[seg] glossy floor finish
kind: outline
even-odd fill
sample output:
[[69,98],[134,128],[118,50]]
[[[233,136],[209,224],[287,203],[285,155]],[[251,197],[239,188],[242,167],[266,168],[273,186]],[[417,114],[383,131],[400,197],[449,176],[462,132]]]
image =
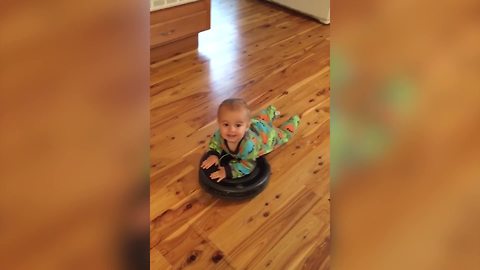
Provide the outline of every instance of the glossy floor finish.
[[[330,229],[329,174],[330,112],[329,27],[264,1],[242,0],[213,0],[211,30],[199,34],[199,50],[151,64],[151,269],[329,269]],[[206,151],[211,134],[216,130],[216,110],[220,102],[227,97],[240,97],[246,99],[254,113],[272,103],[282,114],[276,123],[280,123],[293,114],[301,114],[302,121],[298,132],[291,142],[266,156],[272,167],[271,181],[266,190],[252,200],[241,202],[227,202],[212,197],[201,190],[198,183],[198,168],[200,156]]]

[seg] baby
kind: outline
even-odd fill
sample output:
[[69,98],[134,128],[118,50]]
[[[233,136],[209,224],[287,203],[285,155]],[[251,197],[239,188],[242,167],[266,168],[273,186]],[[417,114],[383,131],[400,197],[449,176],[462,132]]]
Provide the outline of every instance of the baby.
[[219,128],[212,137],[209,144],[209,157],[201,163],[201,168],[206,169],[210,168],[214,164],[218,165],[218,170],[209,175],[211,179],[217,179],[217,183],[225,178],[235,179],[250,174],[255,167],[257,158],[270,152],[279,146],[285,144],[295,133],[299,124],[300,118],[296,115],[292,117],[277,128],[273,126],[273,120],[277,118],[280,113],[271,105],[264,109],[256,116],[252,118],[250,116],[250,111],[245,101],[241,99],[227,99],[222,102],[218,108],[217,117]]

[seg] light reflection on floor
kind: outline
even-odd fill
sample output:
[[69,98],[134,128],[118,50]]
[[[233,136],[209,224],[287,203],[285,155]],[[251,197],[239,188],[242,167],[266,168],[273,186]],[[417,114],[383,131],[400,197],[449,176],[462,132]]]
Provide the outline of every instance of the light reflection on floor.
[[[216,93],[225,93],[234,86],[235,81],[227,78],[239,75],[231,73],[231,66],[236,64],[240,60],[243,44],[242,40],[239,36],[237,20],[239,20],[234,11],[233,13],[234,8],[228,6],[228,4],[238,4],[237,2],[231,3],[223,3],[216,1],[212,1],[211,14],[211,26],[210,30],[199,33],[199,41],[198,52],[201,57],[207,59],[210,83],[210,90]],[[229,12],[228,16],[224,15]]]

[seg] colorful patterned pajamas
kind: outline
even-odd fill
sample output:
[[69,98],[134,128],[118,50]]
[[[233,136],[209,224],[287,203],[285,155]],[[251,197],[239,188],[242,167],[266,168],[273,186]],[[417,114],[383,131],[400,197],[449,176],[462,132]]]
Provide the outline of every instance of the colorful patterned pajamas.
[[[228,149],[226,141],[221,136],[219,130],[215,132],[209,144],[209,154],[219,156],[220,162],[225,168],[227,178],[237,178],[249,174],[254,169],[256,164],[255,160],[261,156],[269,153],[278,147],[288,142],[298,129],[300,118],[296,115],[290,118],[278,127],[273,127],[273,122],[276,118],[276,108],[271,105],[261,111],[258,115],[251,119],[251,124],[249,129],[245,133],[237,148],[238,152],[232,152]],[[221,162],[226,158],[228,162]]]

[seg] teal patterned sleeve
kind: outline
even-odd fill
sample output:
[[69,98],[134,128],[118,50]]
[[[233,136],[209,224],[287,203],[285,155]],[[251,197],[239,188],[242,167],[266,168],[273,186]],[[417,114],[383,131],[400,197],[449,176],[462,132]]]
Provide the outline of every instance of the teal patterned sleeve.
[[215,155],[219,157],[222,151],[221,144],[221,136],[219,130],[217,130],[213,135],[209,143],[209,149],[208,154],[211,155]]

